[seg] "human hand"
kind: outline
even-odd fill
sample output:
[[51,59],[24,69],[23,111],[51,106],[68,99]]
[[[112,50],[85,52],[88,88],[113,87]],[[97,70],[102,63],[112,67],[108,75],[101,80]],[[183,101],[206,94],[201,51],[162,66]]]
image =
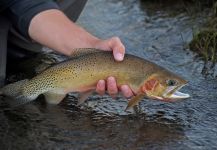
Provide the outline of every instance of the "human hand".
[[125,49],[124,45],[123,44],[119,38],[117,37],[113,37],[105,40],[96,40],[98,41],[94,43],[94,48],[95,48],[107,51],[113,51],[113,54],[116,61],[122,61],[124,59]]
[[[133,96],[133,92],[132,91],[128,85],[124,85],[118,86],[116,81],[114,77],[108,77],[106,81],[104,80],[99,80],[97,84],[96,91],[98,93],[101,95],[102,95],[106,92],[104,91],[107,90],[110,96],[115,97],[120,90],[125,97],[129,97]],[[124,59],[125,49],[125,48],[121,41],[118,37],[112,37],[112,38],[105,40],[100,40],[95,44],[95,48],[105,50],[113,51],[113,54],[116,61],[121,61]]]

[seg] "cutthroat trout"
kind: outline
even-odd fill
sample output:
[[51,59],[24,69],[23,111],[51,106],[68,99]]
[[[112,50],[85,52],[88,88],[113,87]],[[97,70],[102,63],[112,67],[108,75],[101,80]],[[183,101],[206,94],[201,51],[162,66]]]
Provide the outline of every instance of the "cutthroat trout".
[[177,91],[187,84],[187,81],[167,70],[151,62],[141,58],[129,54],[125,54],[125,58],[121,63],[114,60],[112,53],[94,49],[78,49],[75,54],[75,57],[48,68],[46,70],[29,80],[23,80],[7,85],[0,89],[0,94],[13,97],[14,102],[22,104],[34,100],[42,93],[45,97],[47,103],[56,104],[60,103],[67,93],[72,92],[80,92],[82,96],[81,97],[79,103],[81,103],[95,90],[98,80],[102,79],[106,79],[110,76],[116,77],[117,86],[125,85],[129,85],[135,94],[128,103],[127,109],[135,105],[145,97],[151,99],[156,99],[169,102],[190,97],[189,95]]

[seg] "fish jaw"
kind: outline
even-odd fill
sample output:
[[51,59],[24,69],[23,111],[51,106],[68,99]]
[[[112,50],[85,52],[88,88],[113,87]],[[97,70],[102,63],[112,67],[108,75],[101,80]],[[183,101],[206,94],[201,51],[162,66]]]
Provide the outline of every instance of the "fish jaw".
[[180,92],[179,90],[187,84],[183,84],[185,85],[181,85],[176,87],[175,86],[173,87],[168,87],[166,91],[163,95],[161,100],[170,102],[174,102],[175,101],[189,98],[190,96],[189,94]]

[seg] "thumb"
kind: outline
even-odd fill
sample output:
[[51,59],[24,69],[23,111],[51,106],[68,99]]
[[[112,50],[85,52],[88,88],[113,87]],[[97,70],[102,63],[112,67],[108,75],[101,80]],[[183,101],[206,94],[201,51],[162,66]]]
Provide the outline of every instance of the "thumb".
[[113,37],[112,39],[111,37],[110,44],[111,50],[113,51],[113,55],[116,61],[122,61],[124,59],[125,49],[124,45],[123,44],[119,38],[117,37]]
[[113,55],[116,61],[122,61],[124,58],[124,51],[122,49],[118,48],[114,48],[113,51]]
[[111,51],[113,52],[113,55],[116,61],[122,61],[124,59],[125,49],[125,48],[123,44],[119,38],[117,37],[112,37],[112,38],[102,41],[98,42],[97,46],[94,47],[104,50]]

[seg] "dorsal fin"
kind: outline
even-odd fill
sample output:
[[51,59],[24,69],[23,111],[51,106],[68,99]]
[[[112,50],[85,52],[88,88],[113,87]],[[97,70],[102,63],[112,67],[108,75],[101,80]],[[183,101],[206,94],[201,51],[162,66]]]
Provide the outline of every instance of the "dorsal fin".
[[98,53],[96,52],[101,52],[103,51],[98,49],[92,48],[76,48],[78,49],[73,49],[73,51],[71,55],[70,56],[71,58],[76,57],[82,56],[87,54]]

